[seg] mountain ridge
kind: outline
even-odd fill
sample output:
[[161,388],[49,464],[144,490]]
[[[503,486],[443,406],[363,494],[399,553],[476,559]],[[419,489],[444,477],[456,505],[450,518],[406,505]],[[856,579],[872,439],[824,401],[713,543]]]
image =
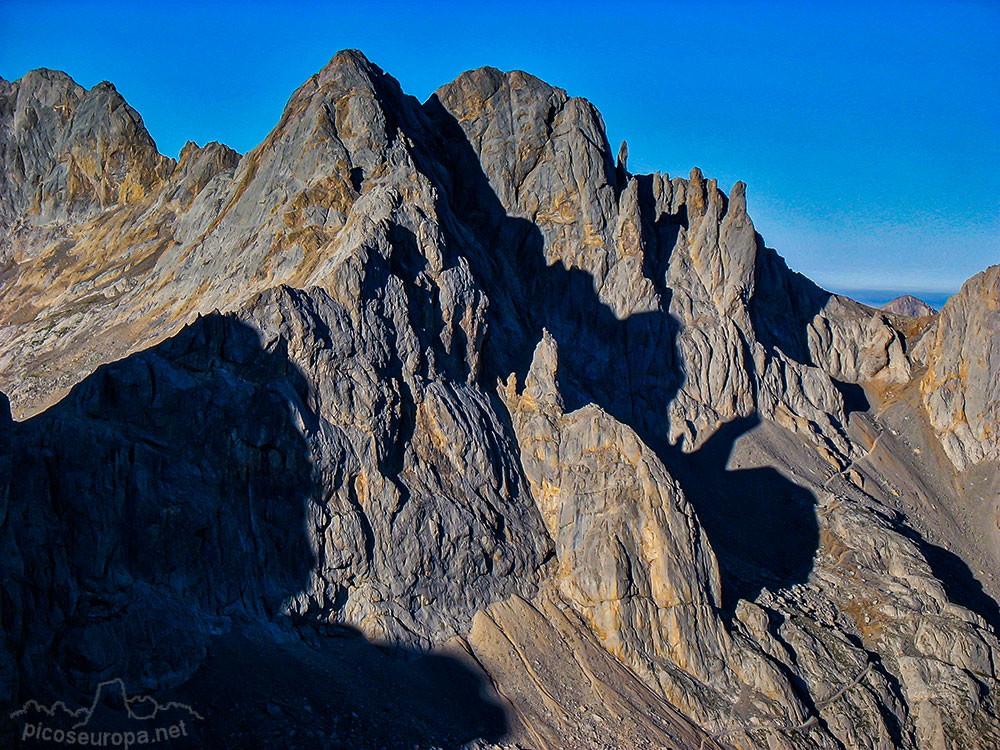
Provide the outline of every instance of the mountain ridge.
[[[996,564],[989,533],[963,527],[964,519],[993,512],[981,480],[997,457],[991,399],[1000,362],[962,365],[996,338],[994,267],[967,284],[934,319],[913,322],[829,293],[789,269],[752,226],[741,181],[726,195],[696,167],[687,178],[632,174],[613,154],[595,107],[522,71],[470,70],[420,104],[358,51],[344,51],[295,91],[271,134],[242,157],[219,143],[184,149],[177,163],[149,153],[138,116],[101,88],[107,120],[84,108],[81,123],[64,123],[43,94],[0,96],[3,162],[33,164],[42,191],[37,214],[22,179],[0,183],[5,258],[0,306],[0,383],[19,421],[3,420],[0,458],[27,467],[3,486],[11,595],[42,624],[32,633],[5,627],[4,663],[48,646],[58,627],[74,661],[11,669],[25,686],[86,680],[69,663],[131,664],[147,682],[197,690],[203,656],[219,642],[202,623],[297,621],[358,627],[367,638],[410,648],[458,648],[494,683],[511,718],[508,740],[521,746],[590,747],[602,731],[610,746],[717,741],[739,747],[988,747],[998,735],[994,663],[999,645],[974,587],[995,592],[989,576],[955,582],[935,568],[939,549],[980,569]],[[125,645],[109,630],[87,631],[95,586],[112,623],[130,608]],[[68,558],[41,585],[23,572],[40,566],[43,549]],[[911,520],[932,519],[947,539],[926,539]],[[126,541],[156,528],[154,555]],[[168,677],[143,666],[143,658],[172,664]],[[58,608],[47,603],[56,587],[71,592]],[[141,599],[124,593],[120,581],[142,584]],[[246,496],[247,516],[224,500]],[[123,546],[79,529],[104,529]],[[615,714],[597,720],[576,705]]]

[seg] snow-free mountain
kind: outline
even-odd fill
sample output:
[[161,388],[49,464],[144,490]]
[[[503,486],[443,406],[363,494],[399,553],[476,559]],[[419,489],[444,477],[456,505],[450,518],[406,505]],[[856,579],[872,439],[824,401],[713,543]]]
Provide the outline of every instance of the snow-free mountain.
[[0,388],[6,395],[0,415],[0,701],[8,714],[29,700],[82,706],[106,680],[198,711],[197,747],[768,748],[994,748],[1000,745],[998,554],[1000,539],[1000,265],[971,278],[936,316],[875,309],[825,291],[792,270],[754,229],[743,182],[725,192],[696,168],[685,177],[630,172],[626,147],[612,149],[595,107],[522,71],[471,70],[420,103],[358,51],[343,51],[293,93],[275,129],[250,153],[188,143],[177,160],[159,154],[140,117],[107,82],[86,91],[64,73],[40,69],[0,86]]

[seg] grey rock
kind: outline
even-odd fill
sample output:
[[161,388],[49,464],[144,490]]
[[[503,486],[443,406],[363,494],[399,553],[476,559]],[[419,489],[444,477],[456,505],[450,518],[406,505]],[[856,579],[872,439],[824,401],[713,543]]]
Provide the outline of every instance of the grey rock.
[[[0,379],[16,423],[0,408],[0,531],[4,547],[0,702],[11,705],[38,691],[74,691],[107,674],[157,689],[204,690],[231,637],[265,659],[275,648],[336,650],[341,627],[402,650],[447,651],[462,673],[488,683],[510,720],[502,736],[476,730],[463,741],[545,747],[990,748],[999,742],[995,600],[940,562],[979,549],[957,523],[939,548],[914,525],[969,506],[971,479],[1000,459],[996,451],[996,266],[974,279],[933,318],[910,320],[826,292],[790,270],[753,228],[743,182],[726,194],[695,167],[687,178],[628,174],[625,144],[615,160],[595,107],[520,71],[471,70],[420,104],[360,53],[347,50],[297,89],[269,137],[246,156],[218,144],[185,146],[177,163],[159,156],[136,115],[108,85],[85,91],[64,75],[42,70],[0,87],[0,243]],[[315,679],[268,698],[276,705],[316,704]]]
[[925,302],[911,295],[902,295],[881,306],[881,309],[897,315],[909,317],[922,317],[936,314],[937,310]]
[[929,418],[945,450],[958,470],[986,461],[1000,462],[1000,442],[997,438],[1000,421],[1000,277],[1000,266],[992,266],[965,283],[959,293],[948,300],[927,336],[926,358],[930,366],[920,385]]

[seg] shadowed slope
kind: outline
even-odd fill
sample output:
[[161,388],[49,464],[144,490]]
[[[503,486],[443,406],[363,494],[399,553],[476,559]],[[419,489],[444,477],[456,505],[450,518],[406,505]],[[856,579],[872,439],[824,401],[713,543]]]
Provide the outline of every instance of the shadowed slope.
[[[191,728],[194,746],[235,742],[245,747],[266,747],[279,740],[285,747],[454,747],[476,738],[497,739],[507,730],[504,710],[483,692],[482,677],[458,658],[398,650],[387,655],[348,631],[315,630],[304,620],[298,629],[281,613],[307,582],[317,563],[306,524],[310,506],[321,497],[309,438],[318,427],[308,384],[284,351],[285,339],[265,351],[258,331],[233,318],[211,314],[159,346],[97,370],[58,405],[25,423],[3,423],[2,459],[19,467],[5,484],[2,570],[5,600],[2,701],[7,710],[29,699],[84,703],[98,681],[120,677],[134,691],[186,699],[205,717]],[[101,725],[115,728],[114,706]]]

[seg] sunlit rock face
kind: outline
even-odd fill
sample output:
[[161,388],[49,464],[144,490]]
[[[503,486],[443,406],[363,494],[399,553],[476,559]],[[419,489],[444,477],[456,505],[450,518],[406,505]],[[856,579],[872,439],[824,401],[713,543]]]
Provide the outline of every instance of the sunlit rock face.
[[[159,155],[140,118],[107,83],[85,91],[62,73],[40,70],[0,87],[0,386],[11,402],[0,413],[0,531],[4,552],[0,696],[7,707],[39,695],[82,694],[111,677],[196,698],[212,690],[253,691],[262,669],[295,662],[298,678],[275,682],[283,705],[342,694],[350,682],[329,675],[363,663],[403,685],[389,704],[375,706],[379,680],[356,693],[348,713],[264,712],[289,746],[318,747],[317,731],[360,747],[385,746],[386,728],[421,747],[993,748],[999,744],[995,586],[997,493],[998,267],[972,278],[936,317],[876,310],[824,291],[788,268],[754,229],[742,182],[726,193],[696,168],[686,178],[629,173],[625,145],[615,159],[596,108],[521,71],[471,70],[421,104],[357,51],[346,51],[295,91],[274,131],[246,156],[218,144],[185,146],[177,162]],[[239,715],[221,705],[202,730],[210,743],[239,737]],[[458,673],[490,701],[456,710],[443,683]],[[361,643],[393,647],[401,662]]]
[[909,317],[923,317],[936,314],[936,310],[919,298],[907,294],[895,298],[889,302],[883,305],[880,309],[890,312],[897,315]]

